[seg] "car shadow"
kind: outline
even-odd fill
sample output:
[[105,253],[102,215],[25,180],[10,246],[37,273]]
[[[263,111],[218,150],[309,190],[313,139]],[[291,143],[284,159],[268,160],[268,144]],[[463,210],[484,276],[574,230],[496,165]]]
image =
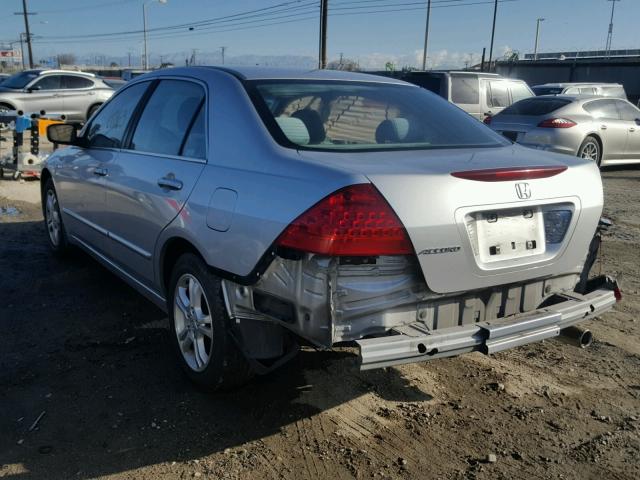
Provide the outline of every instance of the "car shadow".
[[306,349],[281,369],[256,379],[239,390],[214,394],[199,392],[185,379],[169,349],[166,315],[85,254],[78,251],[64,260],[53,257],[49,252],[41,222],[19,221],[0,224],[0,330],[0,407],[0,465],[13,478],[90,478],[130,471],[145,466],[198,459],[217,452],[222,452],[281,433],[287,427],[367,395],[400,402],[428,402],[433,397],[415,386],[396,369],[358,372],[355,352],[351,348],[322,352]]

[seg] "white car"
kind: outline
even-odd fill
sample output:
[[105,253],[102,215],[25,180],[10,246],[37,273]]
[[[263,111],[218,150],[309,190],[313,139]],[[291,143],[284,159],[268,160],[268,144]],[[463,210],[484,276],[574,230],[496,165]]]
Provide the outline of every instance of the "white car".
[[37,113],[44,112],[50,115],[65,115],[68,121],[83,122],[90,118],[100,106],[112,96],[114,90],[101,79],[89,73],[61,70],[27,70],[9,77],[0,84],[0,112],[13,111],[21,111],[27,113]]

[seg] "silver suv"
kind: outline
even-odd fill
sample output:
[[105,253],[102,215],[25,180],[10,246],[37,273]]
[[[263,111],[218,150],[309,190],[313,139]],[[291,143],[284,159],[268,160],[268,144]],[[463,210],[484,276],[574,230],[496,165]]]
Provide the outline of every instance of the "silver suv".
[[21,110],[25,112],[39,112],[44,111],[48,114],[65,114],[68,120],[84,122],[97,110],[99,106],[111,97],[114,90],[101,79],[89,73],[59,70],[27,70],[9,77],[0,86],[0,111]]
[[532,87],[533,92],[538,96],[545,95],[591,95],[618,98],[624,100],[628,100],[626,93],[624,89],[623,85],[615,83],[590,83],[567,82],[563,83],[549,83],[538,85]]
[[413,83],[436,93],[480,120],[493,116],[512,104],[522,99],[534,96],[534,94],[524,81],[516,79],[506,78],[496,74],[479,72],[456,71],[429,71],[425,72],[411,72],[401,79]]

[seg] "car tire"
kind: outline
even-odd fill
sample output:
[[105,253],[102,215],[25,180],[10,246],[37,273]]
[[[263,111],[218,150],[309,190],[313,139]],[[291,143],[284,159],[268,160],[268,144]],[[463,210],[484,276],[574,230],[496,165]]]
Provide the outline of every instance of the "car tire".
[[223,296],[221,280],[211,273],[208,267],[200,257],[192,253],[186,253],[179,258],[172,271],[167,298],[167,309],[169,314],[171,343],[181,366],[188,378],[200,388],[206,391],[227,390],[236,388],[246,383],[253,375],[251,365],[240,350],[231,333],[232,323],[227,313]]
[[69,245],[61,214],[56,190],[52,179],[48,178],[43,189],[42,200],[42,205],[44,220],[44,224],[47,235],[48,242],[53,253],[59,256],[66,254],[69,250]]
[[599,142],[595,137],[591,136],[587,136],[580,146],[578,150],[578,155],[576,156],[593,161],[600,167],[602,156],[602,149]]
[[100,108],[101,104],[95,104],[90,107],[87,114],[87,121],[91,118],[96,111]]

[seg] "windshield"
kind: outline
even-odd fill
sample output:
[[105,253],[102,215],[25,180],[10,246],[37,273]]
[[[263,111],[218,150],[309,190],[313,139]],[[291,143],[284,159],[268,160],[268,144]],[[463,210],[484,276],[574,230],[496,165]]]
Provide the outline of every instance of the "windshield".
[[11,76],[2,82],[2,87],[14,89],[22,89],[34,79],[38,77],[38,73],[34,72],[21,72]]
[[255,105],[275,139],[281,144],[288,147],[328,151],[345,150],[420,149],[466,147],[493,147],[509,144],[504,139],[466,113],[439,97],[419,87],[369,82],[271,80],[250,82],[249,86]]

